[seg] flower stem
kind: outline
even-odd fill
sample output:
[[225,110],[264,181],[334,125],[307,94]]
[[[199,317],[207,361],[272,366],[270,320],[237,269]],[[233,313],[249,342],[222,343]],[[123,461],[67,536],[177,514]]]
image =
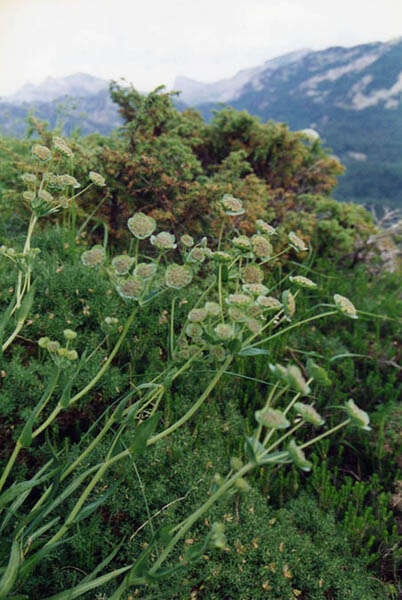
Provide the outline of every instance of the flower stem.
[[[73,404],[93,388],[109,367],[125,338],[137,312],[138,308],[135,306],[125,324],[120,336],[108,358],[98,372],[88,384],[79,392],[70,399],[69,406]],[[56,417],[63,408],[58,404],[43,424],[33,432],[32,437],[34,438],[42,432]]]
[[289,326],[268,337],[253,344],[247,347],[246,349],[252,348],[257,346],[268,341],[270,341],[276,337],[284,333],[309,322],[322,318],[333,315],[338,314],[338,311],[330,311],[314,316]]
[[183,416],[171,426],[165,430],[148,439],[147,446],[152,445],[161,439],[162,439],[177,429],[191,418],[192,416],[199,408],[209,395],[218,382],[233,359],[234,358],[230,355],[222,365],[199,398]]

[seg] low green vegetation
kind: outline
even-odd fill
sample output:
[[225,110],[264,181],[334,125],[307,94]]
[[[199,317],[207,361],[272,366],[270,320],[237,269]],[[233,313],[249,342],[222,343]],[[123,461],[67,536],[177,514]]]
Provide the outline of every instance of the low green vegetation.
[[37,600],[145,598],[166,599],[257,598],[327,600],[397,598],[400,591],[400,444],[401,418],[398,356],[401,300],[397,273],[373,274],[370,265],[352,258],[355,246],[377,231],[370,217],[360,206],[339,204],[328,196],[340,167],[317,145],[307,145],[283,126],[264,125],[242,113],[224,111],[208,126],[194,113],[177,114],[168,95],[158,90],[146,97],[114,85],[112,91],[126,124],[120,135],[63,138],[40,122],[33,122],[40,139],[2,140],[0,251],[0,598]]

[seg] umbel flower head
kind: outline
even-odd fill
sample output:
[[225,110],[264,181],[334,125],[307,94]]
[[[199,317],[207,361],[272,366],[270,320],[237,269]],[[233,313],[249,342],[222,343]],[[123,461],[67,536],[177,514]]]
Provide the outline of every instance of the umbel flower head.
[[260,284],[263,280],[264,274],[261,268],[256,265],[246,265],[241,271],[241,278],[243,283],[250,284],[256,284],[256,283]]
[[244,210],[242,202],[238,199],[229,194],[225,194],[222,199],[221,202],[222,207],[225,213],[230,216],[238,216],[244,214],[245,210]]
[[31,173],[24,173],[21,177],[22,180],[27,183],[35,183],[37,180],[37,178],[35,174]]
[[182,245],[188,248],[191,248],[194,244],[194,240],[191,235],[185,234],[181,236],[180,241]]
[[96,267],[101,265],[105,262],[106,256],[105,249],[100,245],[95,245],[91,250],[86,251],[81,255],[81,259],[84,265],[90,267]]
[[272,235],[276,234],[276,232],[275,228],[270,225],[263,220],[261,219],[257,219],[256,223],[257,231],[268,235]]
[[214,329],[214,331],[217,337],[221,340],[229,340],[233,338],[235,333],[234,329],[231,325],[224,323],[219,323]]
[[192,271],[190,267],[186,265],[181,265],[173,263],[168,266],[165,273],[165,282],[166,286],[170,288],[179,289],[185,287],[191,283],[193,275]]
[[193,248],[192,249],[187,258],[188,262],[195,263],[200,263],[204,262],[206,255],[205,250],[206,249],[198,246]]
[[236,322],[245,322],[249,316],[243,312],[238,306],[230,306],[228,312],[229,315],[232,320]]
[[174,249],[178,246],[175,242],[175,236],[169,232],[163,231],[156,235],[157,236],[151,235],[150,240],[151,244],[160,250],[167,250]]
[[120,296],[126,299],[138,299],[142,293],[143,287],[143,281],[135,277],[128,277],[130,278],[120,281],[116,288]]
[[356,309],[352,303],[345,297],[335,293],[334,298],[335,304],[339,311],[350,318],[358,319],[358,318]]
[[195,323],[191,322],[186,325],[185,331],[186,335],[191,338],[198,339],[202,337],[203,330],[201,325],[199,323],[195,322]]
[[305,471],[310,471],[312,467],[312,463],[306,459],[305,455],[302,449],[298,447],[295,441],[291,440],[287,448],[290,457],[296,466]]
[[36,157],[43,161],[46,161],[50,159],[52,155],[50,149],[45,146],[39,144],[35,144],[32,148],[32,152],[34,155]]
[[251,332],[255,334],[260,333],[261,330],[263,325],[261,321],[257,319],[252,317],[248,317],[245,321],[247,327]]
[[268,407],[266,409],[255,411],[255,418],[259,424],[271,429],[285,429],[289,427],[290,423],[284,414],[279,410]]
[[38,192],[38,197],[42,200],[48,203],[50,203],[53,201],[53,197],[47,190],[43,189]]
[[272,255],[273,249],[271,244],[263,235],[256,235],[252,236],[251,240],[253,252],[257,258],[264,259],[268,258]]
[[305,404],[300,402],[296,402],[293,407],[297,412],[297,413],[301,415],[302,419],[312,424],[317,427],[323,425],[325,421],[314,408],[313,406]]
[[293,231],[288,234],[289,245],[290,244],[292,248],[299,252],[300,251],[307,251],[308,249],[306,245],[302,239],[300,239]]
[[92,182],[97,186],[100,187],[104,187],[106,184],[104,177],[98,173],[93,171],[90,171],[89,173],[89,177]]
[[289,279],[290,281],[300,287],[312,289],[317,288],[317,284],[315,283],[311,280],[310,279],[303,276],[290,276]]
[[206,302],[204,307],[208,314],[208,315],[215,316],[219,316],[221,311],[220,306],[217,302],[211,301],[207,301],[209,302]]
[[119,255],[112,259],[112,266],[114,270],[117,275],[124,275],[128,273],[132,266],[134,262],[134,258],[127,255]]
[[364,430],[369,431],[372,429],[369,425],[370,420],[368,414],[357,406],[351,398],[345,403],[345,409],[348,415],[355,425]]
[[144,280],[149,279],[154,275],[157,269],[157,267],[155,263],[138,263],[134,270],[134,275],[139,278]]
[[63,138],[56,136],[53,139],[53,144],[54,148],[58,150],[68,157],[73,159],[74,155],[72,151],[66,143]]
[[250,305],[252,301],[252,299],[249,295],[243,294],[229,294],[229,296],[224,300],[227,304],[240,307],[244,307]]
[[193,323],[199,323],[205,320],[206,319],[208,314],[205,308],[193,308],[188,314],[188,320]]
[[280,301],[275,298],[270,296],[260,295],[259,295],[256,300],[256,304],[262,308],[266,310],[272,311],[276,311],[282,308],[282,305]]
[[286,317],[290,320],[294,316],[296,308],[295,298],[294,297],[290,290],[285,290],[282,294],[282,302]]
[[63,334],[66,339],[70,341],[76,338],[77,337],[77,333],[74,331],[70,329],[65,329],[64,331],[63,329]]
[[242,289],[246,292],[248,292],[254,295],[255,296],[264,296],[268,293],[269,289],[264,285],[260,283],[247,283],[242,285]]
[[290,365],[292,366],[287,367],[287,377],[290,384],[294,389],[302,395],[308,395],[311,390],[304,378],[299,367],[295,365]]
[[68,174],[64,174],[64,175],[57,176],[56,181],[57,185],[61,185],[59,186],[64,187],[70,186],[74,188],[78,188],[82,186],[81,185],[77,180],[76,178]]
[[156,227],[156,222],[153,218],[148,216],[141,212],[137,212],[128,221],[128,227],[131,233],[138,239],[145,239],[152,235]]
[[243,251],[247,251],[250,250],[250,238],[249,238],[245,235],[239,235],[241,236],[234,237],[231,241],[234,247],[239,249]]

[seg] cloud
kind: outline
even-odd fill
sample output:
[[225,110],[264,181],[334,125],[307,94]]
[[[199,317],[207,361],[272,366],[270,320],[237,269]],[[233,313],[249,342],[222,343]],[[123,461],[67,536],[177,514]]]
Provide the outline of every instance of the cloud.
[[389,0],[352,0],[339,0],[335,3],[317,0],[204,0],[197,2],[185,0],[60,0],[0,0],[0,94],[9,93],[27,81],[37,82],[49,75],[61,76],[85,70],[100,77],[117,78],[124,76],[141,89],[149,89],[161,83],[171,83],[176,75],[181,74],[207,81],[231,76],[240,69],[257,65],[274,56],[303,47],[318,49],[334,45],[352,45],[365,42],[390,39],[401,34],[402,3]]

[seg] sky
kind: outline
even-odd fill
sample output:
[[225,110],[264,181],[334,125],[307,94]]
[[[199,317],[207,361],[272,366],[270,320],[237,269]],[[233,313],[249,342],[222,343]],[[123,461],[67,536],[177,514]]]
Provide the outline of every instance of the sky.
[[183,75],[199,81],[210,82],[232,76],[240,70],[262,64],[266,60],[300,48],[323,49],[334,45],[349,46],[376,41],[387,41],[402,36],[402,0],[123,0],[0,0],[0,96],[13,93],[25,83],[39,83],[49,76],[58,77],[83,72],[109,80],[123,77],[141,91],[148,91],[162,84],[171,89],[176,76]]

